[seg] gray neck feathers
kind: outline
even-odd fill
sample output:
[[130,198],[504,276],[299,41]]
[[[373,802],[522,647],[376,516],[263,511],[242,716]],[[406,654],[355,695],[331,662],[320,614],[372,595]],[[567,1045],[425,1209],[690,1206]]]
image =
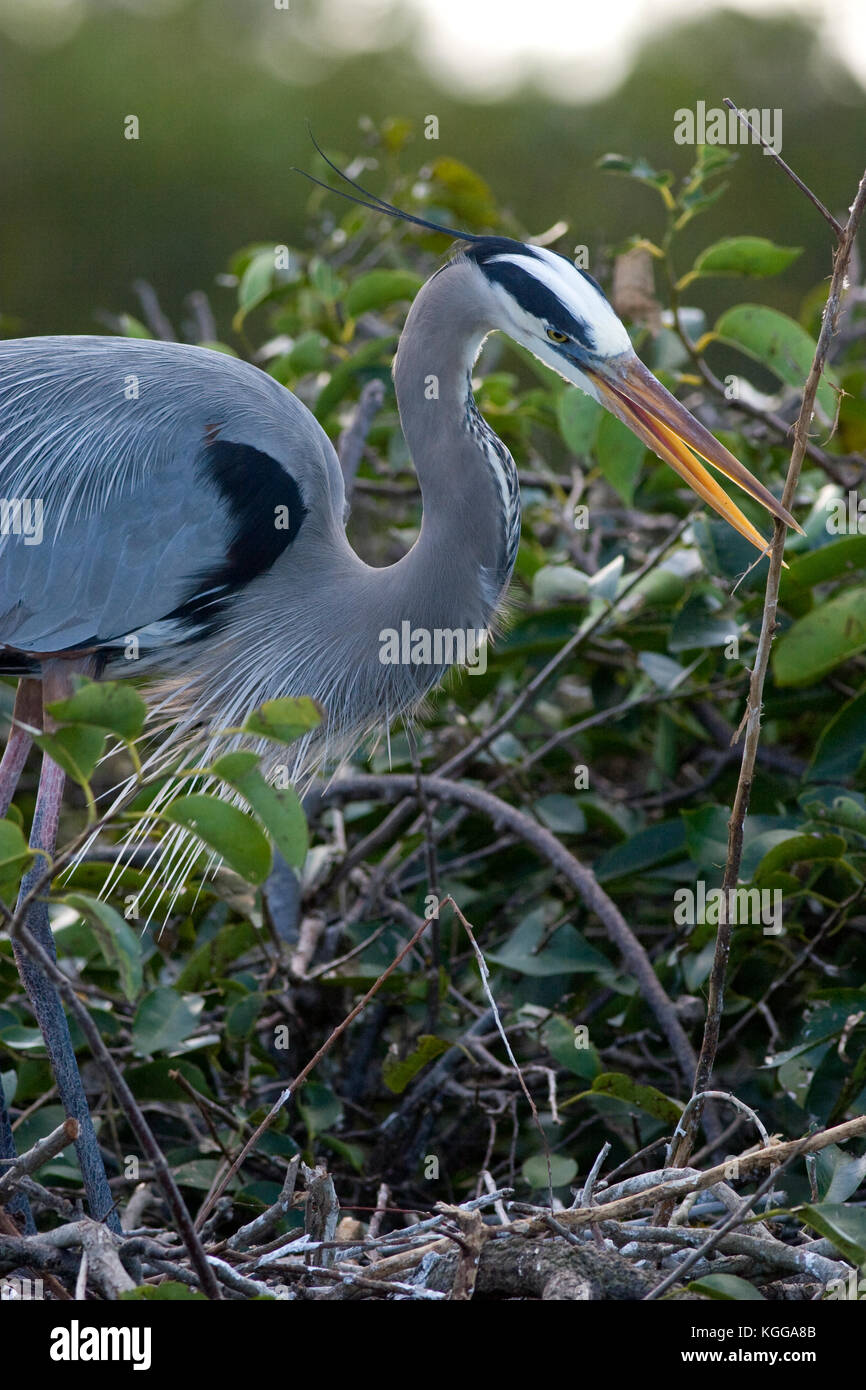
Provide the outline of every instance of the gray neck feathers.
[[[356,745],[360,738],[412,710],[459,656],[438,656],[454,648],[447,636],[429,660],[405,660],[405,632],[431,634],[483,632],[492,620],[514,566],[520,521],[518,478],[510,455],[479,415],[471,394],[469,373],[490,325],[485,317],[471,267],[459,261],[448,266],[420,289],[408,317],[393,369],[402,425],[422,489],[423,523],[415,545],[398,563],[378,569],[367,565],[351,550],[339,520],[327,508],[311,512],[285,557],[257,582],[257,594],[241,595],[218,650],[190,657],[195,674],[185,690],[185,700],[206,729],[218,709],[222,725],[240,723],[253,704],[278,695],[312,695],[328,712],[324,738],[295,745],[295,775],[324,758],[330,762]],[[250,642],[256,601],[283,617]],[[399,662],[383,661],[384,633],[397,633],[402,648]],[[190,733],[189,715],[178,729],[173,743]],[[229,690],[237,709],[225,709]],[[272,673],[265,689],[262,670]],[[477,651],[465,659],[477,665]]]
[[[424,508],[418,560],[421,570],[444,579],[445,592],[456,614],[474,591],[480,595],[489,615],[509,580],[515,559],[520,520],[519,491],[516,469],[510,455],[479,413],[471,393],[470,372],[490,325],[477,290],[475,272],[467,262],[451,262],[420,290],[409,313],[394,364],[394,377],[403,431],[419,478]],[[453,574],[451,582],[441,574],[443,563]]]

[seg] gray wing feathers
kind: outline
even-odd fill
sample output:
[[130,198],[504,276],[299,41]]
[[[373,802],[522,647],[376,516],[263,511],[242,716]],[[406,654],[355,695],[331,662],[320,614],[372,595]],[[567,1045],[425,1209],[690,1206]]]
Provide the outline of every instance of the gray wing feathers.
[[0,534],[0,643],[34,652],[58,650],[90,641],[116,639],[164,618],[186,598],[196,575],[217,568],[225,557],[231,522],[224,499],[198,465],[216,426],[222,439],[247,444],[269,454],[292,473],[306,499],[325,501],[342,513],[342,479],[328,439],[301,402],[260,370],[223,354],[186,346],[137,340],[81,337],[0,341],[0,502],[25,499],[42,507],[42,540],[37,545],[12,532],[10,512]]

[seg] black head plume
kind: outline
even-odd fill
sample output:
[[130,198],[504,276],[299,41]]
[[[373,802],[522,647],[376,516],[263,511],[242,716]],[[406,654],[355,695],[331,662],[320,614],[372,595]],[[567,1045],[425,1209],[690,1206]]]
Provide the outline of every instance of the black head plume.
[[471,243],[483,242],[490,238],[459,230],[406,212],[372,193],[342,171],[324,152],[318,144],[307,121],[307,129],[314,147],[331,170],[364,197],[357,197],[340,188],[332,186],[305,171],[292,166],[292,171],[300,174],[311,182],[356,204],[431,231],[446,235],[456,240]]

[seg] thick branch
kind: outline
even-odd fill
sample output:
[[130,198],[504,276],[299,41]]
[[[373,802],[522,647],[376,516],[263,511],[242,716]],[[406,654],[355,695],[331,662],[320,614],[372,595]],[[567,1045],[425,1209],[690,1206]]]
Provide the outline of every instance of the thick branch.
[[[592,872],[561,845],[554,835],[531,818],[485,790],[436,776],[423,776],[422,781],[425,793],[431,800],[460,804],[489,818],[497,828],[506,828],[518,836],[556,869],[577,892],[585,904],[602,922],[621,955],[626,969],[636,978],[641,994],[654,1014],[671,1047],[682,1072],[690,1081],[697,1061],[691,1044],[644,948],[626,922],[616,905],[599,884]],[[390,801],[414,794],[417,790],[416,777],[407,775],[380,777],[359,775],[333,782],[322,794],[322,803],[326,805],[346,800],[373,798]]]

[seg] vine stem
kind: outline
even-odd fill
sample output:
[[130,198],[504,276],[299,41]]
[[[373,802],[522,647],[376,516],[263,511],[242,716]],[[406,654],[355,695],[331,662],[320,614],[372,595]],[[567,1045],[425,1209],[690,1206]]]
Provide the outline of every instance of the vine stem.
[[[713,963],[708,984],[707,1018],[693,1086],[693,1097],[708,1090],[719,1042],[726,979],[733,928],[725,907],[738,882],[743,849],[744,823],[750,799],[760,735],[763,692],[774,637],[786,530],[783,523],[776,521],[760,633],[744,717],[731,742],[736,742],[745,729],[745,738],[738,782],[729,823],[728,850],[722,885],[723,895]],[[794,443],[781,504],[790,510],[808,443],[808,435],[816,397],[832,339],[836,331],[856,234],[866,206],[866,176],[864,172],[834,256],[831,283],[814,358],[807,379],[794,435]],[[685,1167],[693,1149],[704,1103],[698,1100],[691,1110],[672,1157],[672,1166]]]

